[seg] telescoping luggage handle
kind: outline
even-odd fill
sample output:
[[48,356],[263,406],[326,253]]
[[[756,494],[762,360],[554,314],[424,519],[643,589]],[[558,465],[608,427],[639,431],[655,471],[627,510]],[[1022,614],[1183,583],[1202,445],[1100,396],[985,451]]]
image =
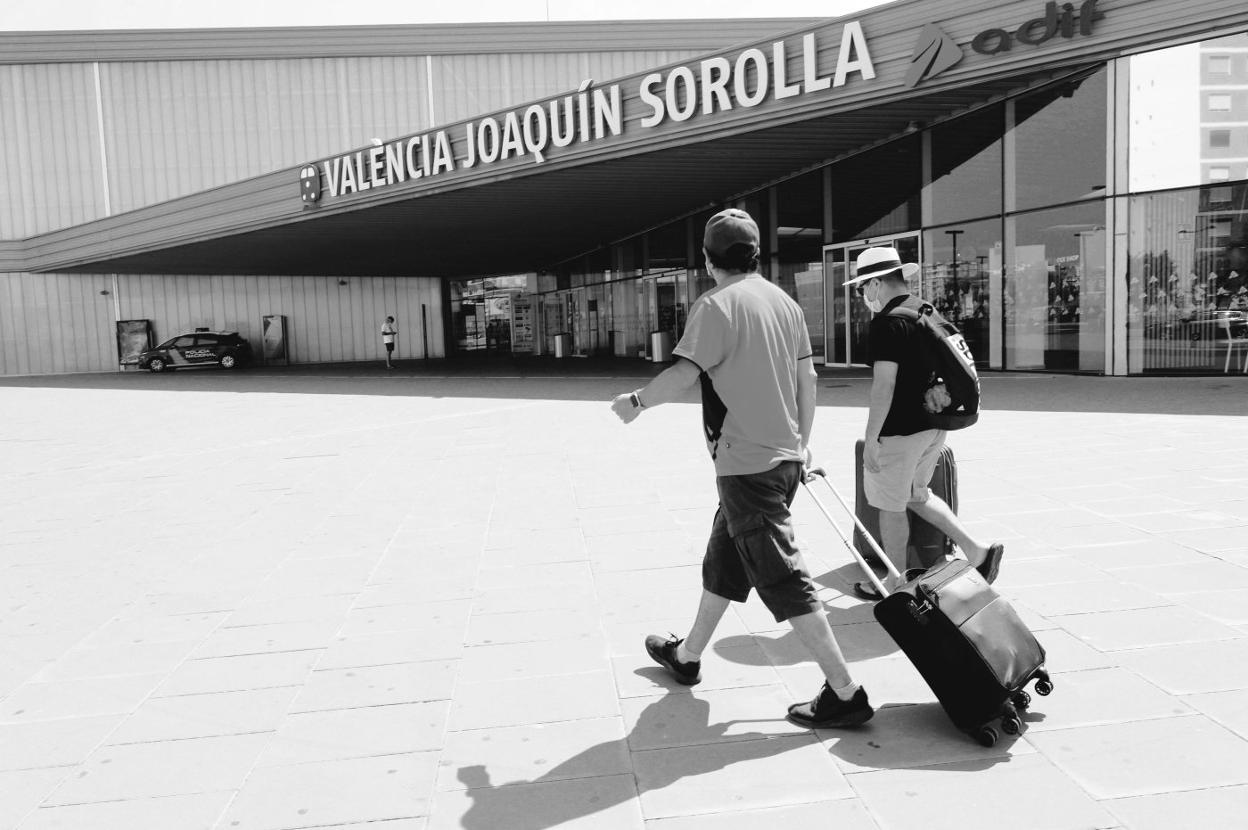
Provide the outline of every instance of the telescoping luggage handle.
[[812,467],[802,479],[807,491],[818,507],[828,520],[871,582],[882,597],[887,597],[889,593],[873,570],[839,526],[832,515],[810,486],[810,482],[817,478],[821,478],[849,516],[892,576],[900,580],[902,575],[891,561],[854,511],[849,506],[828,478],[825,470],[820,467]]

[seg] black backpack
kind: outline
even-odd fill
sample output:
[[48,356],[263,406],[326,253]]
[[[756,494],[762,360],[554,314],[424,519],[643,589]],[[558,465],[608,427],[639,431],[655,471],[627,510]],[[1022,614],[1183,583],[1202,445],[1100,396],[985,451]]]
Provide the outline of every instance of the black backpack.
[[928,390],[943,384],[951,402],[940,411],[926,413],[930,428],[957,430],[970,426],[978,421],[980,398],[980,385],[972,354],[961,333],[929,303],[912,299],[889,311],[889,315],[914,320],[925,344],[924,352],[930,374],[927,385]]

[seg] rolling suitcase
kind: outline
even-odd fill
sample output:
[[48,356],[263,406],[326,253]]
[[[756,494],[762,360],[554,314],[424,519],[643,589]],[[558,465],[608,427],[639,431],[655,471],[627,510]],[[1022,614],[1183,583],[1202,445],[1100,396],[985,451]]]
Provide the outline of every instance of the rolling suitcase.
[[[936,527],[909,510],[910,542],[908,547],[907,568],[928,568],[955,553],[955,544]],[[858,552],[870,562],[876,562],[876,554],[869,539],[879,539],[879,511],[867,503],[863,488],[863,439],[855,442],[855,511],[866,531],[855,528],[854,544]],[[929,486],[932,492],[944,500],[956,515],[958,511],[957,477],[956,462],[951,448],[943,446]]]
[[[872,609],[877,620],[917,668],[956,727],[986,746],[994,746],[999,736],[995,723],[1007,734],[1016,734],[1023,728],[1020,712],[1028,708],[1032,699],[1024,687],[1034,679],[1036,693],[1047,696],[1054,688],[1045,666],[1045,651],[1007,600],[1000,596],[966,560],[960,558],[936,565],[914,580],[902,584],[891,595],[811,488],[807,480],[807,490],[883,598]],[[867,535],[875,553],[894,577],[900,576],[873,538]],[[821,471],[811,471],[823,480],[848,513],[850,508]],[[858,529],[866,533],[856,515],[851,513]]]

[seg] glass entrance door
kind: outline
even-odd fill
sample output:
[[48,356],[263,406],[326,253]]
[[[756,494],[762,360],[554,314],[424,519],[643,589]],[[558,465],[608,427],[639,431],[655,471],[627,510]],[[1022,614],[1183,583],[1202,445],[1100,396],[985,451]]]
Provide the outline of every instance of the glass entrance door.
[[920,234],[916,232],[828,246],[824,248],[824,272],[826,276],[826,318],[828,322],[826,347],[827,365],[846,367],[865,364],[867,330],[872,314],[860,300],[853,296],[854,287],[844,285],[856,275],[856,258],[867,247],[896,247],[902,262],[921,263]]

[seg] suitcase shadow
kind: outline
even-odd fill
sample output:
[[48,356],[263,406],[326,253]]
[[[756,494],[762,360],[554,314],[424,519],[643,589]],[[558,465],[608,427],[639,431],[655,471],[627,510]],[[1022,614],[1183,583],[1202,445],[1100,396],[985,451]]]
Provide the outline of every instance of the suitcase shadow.
[[968,772],[981,771],[1012,760],[1014,746],[1027,731],[1015,736],[1002,734],[994,747],[984,747],[954,726],[938,703],[932,702],[879,706],[874,718],[863,727],[853,730],[819,730],[818,734],[845,770],[855,772],[882,769],[921,769],[932,772]]

